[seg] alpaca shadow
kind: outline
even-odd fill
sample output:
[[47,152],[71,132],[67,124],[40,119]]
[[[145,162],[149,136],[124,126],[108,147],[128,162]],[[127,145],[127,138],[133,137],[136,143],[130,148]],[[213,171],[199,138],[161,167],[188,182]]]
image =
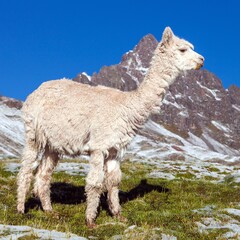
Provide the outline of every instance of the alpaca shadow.
[[[68,183],[60,182],[56,182],[51,184],[51,199],[52,203],[69,204],[74,204],[72,205],[80,204],[86,202],[85,187],[83,186],[76,186],[72,184]],[[157,185],[149,184],[145,178],[135,187],[127,192],[119,191],[119,195],[120,203],[123,204],[130,201],[143,196],[153,191],[156,191],[160,193],[167,193],[171,190],[163,186]],[[30,197],[26,203],[25,207],[27,213],[31,209],[42,209],[42,207],[39,198]],[[103,209],[108,211],[107,193],[103,193],[100,199],[100,207]]]
[[[156,191],[160,193],[171,193],[171,190],[163,186],[158,185],[148,184],[146,179],[143,179],[138,185],[129,191],[127,192],[119,191],[119,197],[120,203],[121,205],[133,200],[137,198],[140,198],[149,193],[153,191]],[[105,210],[110,214],[108,215],[112,215],[109,209],[107,201],[107,193],[106,193],[102,195],[100,199],[100,207]]]
[[144,197],[144,195],[149,193],[153,191],[156,191],[160,193],[168,193],[172,192],[167,188],[163,186],[158,185],[148,184],[146,179],[142,179],[144,180],[141,180],[140,184],[135,187],[134,188],[127,192],[120,191],[119,196],[121,205],[129,201],[131,201],[139,197]]
[[[51,193],[51,202],[54,203],[66,204],[70,204],[74,205],[82,203],[86,201],[85,191],[85,187],[83,186],[74,186],[73,184],[61,182],[56,182],[51,184],[51,189],[50,187]],[[39,209],[43,210],[41,203],[38,197],[30,197],[25,204],[25,209],[26,214],[30,209]]]

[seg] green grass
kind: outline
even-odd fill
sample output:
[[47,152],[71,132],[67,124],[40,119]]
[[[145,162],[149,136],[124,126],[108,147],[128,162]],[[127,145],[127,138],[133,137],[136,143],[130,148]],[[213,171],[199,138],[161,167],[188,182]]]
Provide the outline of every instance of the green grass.
[[[0,163],[0,224],[22,225],[26,225],[34,227],[65,232],[69,232],[86,237],[93,236],[97,239],[109,239],[115,235],[124,235],[123,239],[161,239],[161,233],[173,235],[180,239],[215,239],[222,235],[226,229],[209,231],[208,235],[199,232],[196,223],[200,221],[202,217],[216,216],[222,209],[230,207],[237,207],[240,201],[240,188],[238,184],[233,185],[230,180],[220,184],[212,183],[206,179],[200,180],[195,179],[191,174],[186,175],[180,174],[176,180],[151,179],[145,179],[153,167],[142,164],[132,163],[127,161],[122,164],[123,178],[120,188],[121,192],[120,196],[123,214],[128,221],[124,223],[112,218],[109,214],[104,196],[102,199],[99,214],[97,221],[98,227],[94,229],[88,229],[85,224],[85,211],[86,205],[84,191],[84,178],[80,176],[73,176],[63,173],[54,173],[52,188],[53,213],[45,213],[40,209],[38,200],[34,199],[30,194],[26,204],[28,211],[24,216],[16,213],[16,173],[12,173],[5,170],[3,163]],[[203,208],[208,205],[213,205],[214,209],[209,213],[197,213],[192,210]],[[135,225],[132,229],[128,227]]]

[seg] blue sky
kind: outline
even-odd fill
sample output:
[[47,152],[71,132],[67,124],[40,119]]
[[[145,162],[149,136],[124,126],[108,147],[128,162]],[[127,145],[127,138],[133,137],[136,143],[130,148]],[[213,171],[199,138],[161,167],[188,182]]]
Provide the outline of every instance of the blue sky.
[[132,0],[104,1],[90,0],[86,1],[76,0],[43,0],[39,1],[25,0],[0,0],[0,94],[6,96],[23,100],[44,81],[65,77],[72,78],[84,71],[90,75],[94,72],[98,72],[102,66],[119,63],[123,54],[133,48],[145,34],[152,33],[159,41],[165,27],[170,26],[175,34],[188,40],[194,44],[195,50],[202,54],[206,59],[204,68],[216,74],[223,82],[225,88],[232,84],[240,86],[240,16],[239,12],[240,6],[240,1],[236,0],[218,1],[205,0],[197,1],[183,0],[179,1],[175,0],[168,1],[154,0]]

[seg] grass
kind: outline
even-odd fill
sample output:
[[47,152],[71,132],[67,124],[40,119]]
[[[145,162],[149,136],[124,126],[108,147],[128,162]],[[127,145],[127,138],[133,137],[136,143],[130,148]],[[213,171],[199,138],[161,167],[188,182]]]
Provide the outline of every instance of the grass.
[[[96,239],[109,239],[113,236],[118,235],[123,235],[122,239],[161,239],[161,233],[175,236],[179,239],[215,239],[221,236],[227,229],[209,231],[208,234],[200,233],[195,222],[200,222],[203,217],[217,216],[218,212],[225,208],[232,207],[237,207],[240,201],[240,186],[227,181],[220,184],[212,183],[206,180],[198,180],[193,178],[191,174],[185,175],[179,173],[179,178],[174,180],[154,179],[146,179],[146,177],[152,169],[152,167],[136,163],[131,163],[127,161],[122,164],[123,175],[123,179],[120,187],[121,191],[120,196],[123,214],[128,220],[126,223],[120,222],[110,216],[108,211],[105,196],[102,197],[99,215],[97,219],[98,228],[92,229],[88,229],[85,224],[85,211],[86,205],[84,191],[84,178],[80,176],[72,176],[65,173],[54,173],[53,178],[52,191],[53,213],[44,213],[40,207],[39,201],[30,195],[26,204],[27,213],[23,215],[16,214],[16,173],[12,173],[4,170],[3,160],[0,164],[0,224],[17,225],[27,225],[37,228],[69,232],[88,238],[90,235]],[[198,213],[192,210],[203,208],[209,205],[215,206],[211,213]],[[26,237],[20,239],[30,239]],[[36,239],[32,235],[32,239]]]

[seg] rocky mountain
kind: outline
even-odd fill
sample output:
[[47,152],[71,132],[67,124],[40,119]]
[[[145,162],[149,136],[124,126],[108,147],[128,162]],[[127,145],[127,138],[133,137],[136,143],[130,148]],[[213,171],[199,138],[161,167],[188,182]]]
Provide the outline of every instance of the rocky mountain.
[[85,73],[81,73],[74,78],[73,80],[78,82],[85,83],[92,85],[98,85],[98,84],[107,86],[119,89],[123,91],[130,91],[135,89],[143,79],[147,71],[154,51],[157,46],[158,42],[153,35],[149,34],[142,38],[132,51],[130,51],[123,55],[121,62],[118,64],[110,66],[105,66],[100,69],[99,73],[95,73],[90,77]]
[[[193,134],[201,139],[206,144],[208,148],[215,151],[232,155],[239,155],[240,143],[240,115],[239,88],[232,86],[227,90],[224,89],[220,80],[214,75],[206,70],[201,70],[199,71],[191,71],[186,74],[186,76],[179,76],[176,82],[171,86],[162,106],[161,113],[158,115],[153,116],[153,119],[167,128],[174,129],[181,135],[182,134],[187,139],[191,138],[191,134]],[[236,89],[236,91],[232,91],[231,89]]]
[[[137,159],[141,158],[160,159],[206,159],[215,161],[223,161],[227,160],[232,161],[240,161],[240,89],[236,86],[230,86],[229,89],[224,89],[220,79],[213,74],[206,70],[199,70],[197,71],[189,71],[179,76],[173,85],[171,85],[164,99],[159,113],[151,115],[151,119],[139,133],[131,145],[126,157]],[[119,89],[125,91],[130,91],[136,88],[142,81],[148,69],[154,51],[158,43],[154,36],[150,34],[142,38],[138,44],[130,51],[124,54],[119,64],[109,66],[105,66],[97,73],[95,73],[91,76],[85,73],[78,74],[73,80],[79,82],[92,85],[103,85]],[[24,142],[24,130],[20,110],[22,102],[0,96],[0,157],[9,156],[20,156]]]
[[1,96],[0,97],[0,159],[4,157],[13,157],[20,156],[24,143],[24,130],[23,123],[21,117],[21,112],[22,102],[14,99]]
[[[240,89],[236,86],[231,86],[225,90],[220,79],[212,73],[206,70],[193,70],[179,76],[173,85],[171,85],[167,94],[164,100],[159,114],[154,114],[151,119],[162,126],[166,129],[182,137],[192,143],[201,147],[224,154],[235,155],[240,155]],[[76,76],[73,80],[79,82],[95,85],[99,84],[116,88],[125,91],[129,91],[135,89],[142,81],[147,71],[154,51],[158,43],[154,37],[150,34],[142,39],[134,48],[133,50],[123,55],[122,59],[120,63],[112,66],[104,66],[98,73],[94,73],[92,77],[88,76],[85,72]]]

